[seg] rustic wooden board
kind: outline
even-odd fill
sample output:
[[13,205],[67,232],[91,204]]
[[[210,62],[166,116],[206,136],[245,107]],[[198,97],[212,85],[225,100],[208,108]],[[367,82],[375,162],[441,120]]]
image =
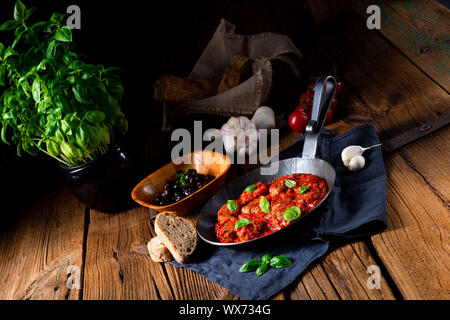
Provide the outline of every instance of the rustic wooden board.
[[355,2],[354,9],[365,19],[367,18],[366,9],[368,5],[377,4],[381,10],[381,27],[380,32],[398,48],[426,74],[449,92],[450,86],[450,50],[448,44],[450,40],[450,10],[445,7],[437,1],[414,0],[404,1],[396,1],[380,0],[376,1],[367,0]]
[[449,196],[448,191],[450,187],[448,142],[450,138],[450,128],[446,127],[419,141],[405,147],[398,152],[386,156],[386,164],[388,175],[388,196],[387,200],[388,220],[388,230],[381,234],[374,236],[372,240],[377,252],[405,299],[450,299],[450,254],[449,239],[450,221]]
[[[147,223],[150,219],[150,213],[147,209],[138,207],[119,214],[105,214],[91,210],[90,215],[89,231],[87,236],[83,299],[148,299],[171,298],[170,292],[164,282],[159,281],[163,271],[160,266],[152,262],[146,249],[146,242],[150,239],[150,235]],[[167,288],[160,294],[157,285]],[[153,274],[158,275],[154,279]]]
[[380,36],[378,32],[367,29],[362,20],[355,14],[349,13],[324,24],[316,42],[312,47],[310,54],[305,57],[305,64],[309,65],[313,74],[323,74],[329,72],[333,67],[333,63],[340,79],[345,83],[347,89],[340,100],[340,109],[336,117],[345,123],[336,126],[352,127],[367,122],[373,123],[382,141],[396,136],[407,130],[417,127],[438,116],[449,112],[449,100],[448,93],[414,66],[411,61]]
[[[75,281],[81,278],[83,238],[85,217],[85,209],[71,194],[65,187],[56,191],[52,191],[36,198],[30,204],[20,209],[14,222],[4,231],[0,235],[0,299],[79,299],[81,292],[79,284]],[[70,290],[67,284],[70,282],[75,285]]]
[[381,272],[381,289],[369,289],[366,283],[369,276],[367,272],[367,267],[377,264],[375,260],[364,241],[358,241],[353,243],[344,245],[328,253],[320,262],[309,267],[301,277],[297,285],[291,285],[287,290],[290,299],[334,300],[340,299],[347,300],[355,299],[362,300],[387,300],[396,299],[390,285]]

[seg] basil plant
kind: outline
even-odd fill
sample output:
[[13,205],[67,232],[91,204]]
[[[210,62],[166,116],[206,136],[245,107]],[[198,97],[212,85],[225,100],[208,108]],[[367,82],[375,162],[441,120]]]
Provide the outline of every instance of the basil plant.
[[76,166],[94,159],[105,153],[116,136],[124,134],[128,128],[128,124],[119,104],[124,93],[122,83],[116,73],[120,69],[115,67],[107,68],[103,66],[85,63],[75,49],[70,28],[66,26],[65,14],[54,13],[49,20],[31,23],[29,19],[36,8],[27,9],[23,2],[17,1],[14,10],[14,17],[0,25],[0,32],[5,33],[10,32],[12,42],[8,45],[0,42],[0,106],[1,138],[5,143],[17,145],[17,153],[20,157],[23,151],[35,156],[40,151],[56,159],[67,166]]

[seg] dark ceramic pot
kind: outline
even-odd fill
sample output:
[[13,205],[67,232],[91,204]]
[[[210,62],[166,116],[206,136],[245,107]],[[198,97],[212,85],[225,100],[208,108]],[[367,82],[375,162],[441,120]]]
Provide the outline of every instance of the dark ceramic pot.
[[60,165],[66,180],[75,196],[84,204],[89,208],[106,213],[115,213],[126,210],[132,206],[131,191],[135,182],[135,165],[131,155],[124,141],[118,143],[111,149],[101,157],[85,164],[73,167],[68,167],[64,165]]

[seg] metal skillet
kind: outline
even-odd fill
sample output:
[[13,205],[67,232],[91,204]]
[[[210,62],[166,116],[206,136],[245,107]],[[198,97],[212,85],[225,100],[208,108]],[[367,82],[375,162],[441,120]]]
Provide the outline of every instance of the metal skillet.
[[[227,185],[212,198],[205,205],[200,213],[197,223],[197,232],[201,239],[210,244],[218,246],[238,246],[252,242],[256,242],[279,233],[299,223],[306,217],[311,215],[328,198],[335,183],[336,174],[334,168],[327,162],[316,157],[318,142],[318,138],[323,125],[336,89],[336,80],[331,76],[319,78],[316,83],[311,118],[306,127],[304,146],[301,158],[294,158],[278,161],[278,171],[274,174],[267,175],[261,174],[261,168],[256,169],[239,178]],[[328,188],[326,196],[311,211],[294,221],[284,228],[262,237],[242,242],[230,243],[221,243],[216,236],[215,231],[215,225],[217,221],[217,213],[223,204],[232,199],[237,199],[246,187],[257,182],[267,183],[285,175],[294,173],[313,174],[326,180]]]

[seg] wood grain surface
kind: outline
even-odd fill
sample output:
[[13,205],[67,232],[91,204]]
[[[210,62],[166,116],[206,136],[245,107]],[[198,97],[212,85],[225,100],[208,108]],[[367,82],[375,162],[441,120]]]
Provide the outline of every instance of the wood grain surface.
[[449,197],[448,190],[450,190],[448,141],[450,141],[450,130],[448,126],[423,139],[405,147],[396,153],[389,155],[385,158],[388,177],[387,201],[388,219],[388,228],[386,232],[374,236],[372,240],[377,253],[380,257],[405,299],[450,299],[450,249],[449,244],[450,218]]
[[381,0],[377,1],[366,0],[362,1],[355,1],[353,6],[365,19],[367,18],[366,9],[368,5],[377,4],[381,10],[381,27],[380,32],[392,43],[421,70],[428,76],[445,89],[448,93],[450,89],[450,50],[449,46],[450,36],[450,10],[437,1],[419,0],[397,1]]
[[[79,299],[81,294],[81,286],[77,281],[82,278],[82,267],[83,237],[85,225],[85,207],[77,201],[67,188],[52,191],[36,199],[16,213],[16,218],[9,227],[0,234],[0,299]],[[67,286],[70,282],[72,290]]]

